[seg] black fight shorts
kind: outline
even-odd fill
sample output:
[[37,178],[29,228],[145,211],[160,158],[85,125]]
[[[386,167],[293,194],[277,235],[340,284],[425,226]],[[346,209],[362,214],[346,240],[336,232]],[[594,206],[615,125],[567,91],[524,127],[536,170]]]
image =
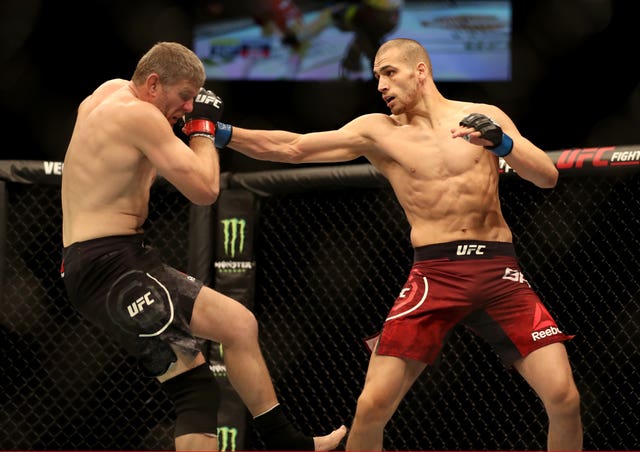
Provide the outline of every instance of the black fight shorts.
[[105,331],[131,355],[138,359],[145,373],[150,376],[162,375],[176,359],[172,344],[188,356],[196,357],[204,341],[192,336],[189,326],[195,299],[203,286],[202,282],[163,263],[158,251],[144,244],[142,235],[106,237],[75,243],[63,249],[63,260],[61,273],[70,303],[87,319]]

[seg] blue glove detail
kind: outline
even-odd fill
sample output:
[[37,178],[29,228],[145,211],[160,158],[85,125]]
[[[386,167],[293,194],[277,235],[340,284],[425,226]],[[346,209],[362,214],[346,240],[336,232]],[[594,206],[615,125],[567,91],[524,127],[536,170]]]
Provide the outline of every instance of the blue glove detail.
[[231,139],[233,129],[231,125],[218,121],[216,123],[215,139],[214,142],[215,147],[221,149],[227,146]]
[[502,136],[502,140],[500,144],[496,146],[486,147],[486,148],[499,157],[504,157],[511,153],[513,146],[513,140],[507,134],[503,133]]

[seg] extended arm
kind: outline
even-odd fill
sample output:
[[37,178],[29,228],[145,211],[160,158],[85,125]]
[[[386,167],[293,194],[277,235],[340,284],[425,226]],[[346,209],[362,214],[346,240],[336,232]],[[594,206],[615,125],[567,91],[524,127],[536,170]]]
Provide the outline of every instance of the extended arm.
[[[359,157],[372,148],[373,141],[368,134],[362,132],[367,122],[367,118],[359,117],[337,130],[302,134],[279,130],[256,130],[233,127],[219,123],[216,135],[216,142],[218,147],[227,146],[248,156],[255,159],[291,163],[320,163],[348,161]],[[220,134],[221,130],[225,130],[224,134]],[[224,139],[219,139],[224,135]]]

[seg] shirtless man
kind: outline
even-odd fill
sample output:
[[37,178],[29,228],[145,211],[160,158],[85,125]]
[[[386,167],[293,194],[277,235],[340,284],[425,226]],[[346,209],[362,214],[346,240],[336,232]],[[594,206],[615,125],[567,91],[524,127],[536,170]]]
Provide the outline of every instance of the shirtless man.
[[[229,379],[254,418],[256,427],[270,450],[330,450],[335,448],[346,433],[344,425],[325,436],[311,438],[295,430],[279,405],[272,381],[259,347],[257,322],[252,313],[241,304],[163,263],[157,251],[144,243],[143,226],[148,214],[150,189],[157,175],[163,176],[193,203],[206,206],[215,202],[219,192],[219,158],[213,142],[216,121],[222,113],[223,101],[212,92],[204,89],[205,73],[202,63],[194,53],[178,43],[162,42],[153,46],[140,60],[130,81],[118,79],[106,81],[81,103],[65,158],[62,183],[63,235],[63,277],[70,301],[85,318],[107,331],[119,344],[140,361],[143,372],[158,379],[174,402],[176,409],[175,446],[177,450],[217,450],[217,414],[219,400],[217,384],[200,350],[201,338],[222,343]],[[184,116],[184,131],[189,138],[189,147],[173,133],[173,126]],[[146,301],[137,311],[130,308],[137,299]]]
[[372,355],[347,442],[347,450],[382,450],[383,430],[407,392],[426,366],[434,364],[441,351],[446,335],[456,324],[463,324],[490,343],[506,365],[516,369],[541,399],[549,420],[547,446],[549,450],[573,451],[582,449],[583,436],[579,397],[564,343],[571,338],[562,332],[525,279],[516,260],[511,231],[502,215],[498,193],[499,157],[503,157],[519,176],[542,188],[554,188],[559,174],[549,156],[520,134],[512,120],[496,106],[445,99],[435,86],[429,55],[419,43],[408,39],[393,39],[378,48],[373,68],[379,91],[392,114],[366,114],[351,121],[338,130],[300,134],[283,131],[248,130],[219,123],[218,146],[226,145],[255,159],[295,163],[350,161],[363,155],[388,179],[410,223],[414,262],[407,281],[384,323]]

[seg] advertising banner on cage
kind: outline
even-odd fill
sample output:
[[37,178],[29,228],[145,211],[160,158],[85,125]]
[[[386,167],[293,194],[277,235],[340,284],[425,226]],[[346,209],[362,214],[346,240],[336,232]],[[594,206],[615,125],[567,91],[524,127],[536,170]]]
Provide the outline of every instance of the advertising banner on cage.
[[[242,303],[250,309],[253,307],[255,290],[255,265],[254,242],[256,220],[258,213],[255,195],[245,190],[228,189],[222,191],[217,202],[217,215],[214,232],[216,237],[214,271],[216,290]],[[248,413],[240,398],[228,380],[224,359],[224,347],[220,344],[213,343],[209,355],[209,364],[220,386],[221,394],[221,405],[219,410],[218,429],[219,451],[246,450],[247,420]]]

